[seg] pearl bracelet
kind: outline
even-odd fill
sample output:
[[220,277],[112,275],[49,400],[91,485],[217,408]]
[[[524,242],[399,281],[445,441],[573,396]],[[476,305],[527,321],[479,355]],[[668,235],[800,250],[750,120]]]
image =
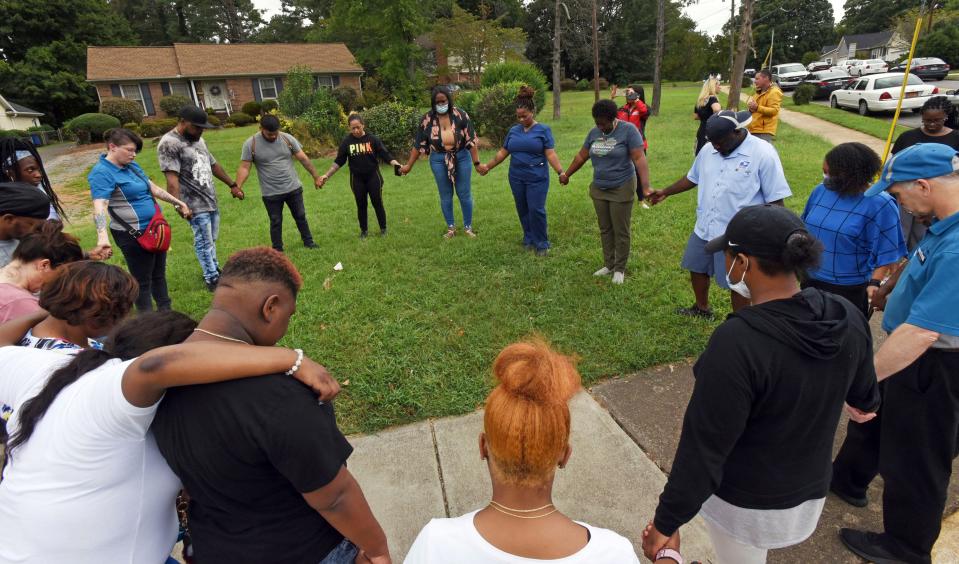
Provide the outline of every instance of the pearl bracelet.
[[303,349],[293,349],[297,354],[297,358],[294,364],[289,370],[284,373],[288,376],[292,376],[300,369],[304,356]]

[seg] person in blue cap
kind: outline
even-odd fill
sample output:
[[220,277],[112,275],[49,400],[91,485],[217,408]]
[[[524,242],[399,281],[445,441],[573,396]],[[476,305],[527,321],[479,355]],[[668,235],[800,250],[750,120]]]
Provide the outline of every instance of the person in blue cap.
[[[689,172],[667,188],[653,192],[648,199],[653,206],[667,198],[698,187],[695,231],[690,236],[681,261],[682,267],[690,273],[696,303],[676,311],[681,315],[711,318],[713,313],[709,306],[710,276],[721,288],[730,289],[725,277],[725,260],[722,253],[711,253],[706,250],[706,243],[724,233],[731,218],[740,210],[748,206],[770,203],[782,205],[784,198],[792,195],[784,175],[780,159],[774,147],[748,132],[747,128],[752,118],[750,112],[723,110],[709,117],[706,124],[706,136],[711,145],[700,150]],[[749,305],[749,300],[734,292],[730,292],[733,311]]]
[[919,144],[895,154],[884,166],[879,179],[865,194],[872,197],[888,190],[911,215],[938,217],[917,246],[886,304],[882,328],[890,334],[874,357],[878,381],[886,380],[879,432],[878,471],[884,478],[883,509],[884,532],[878,533],[845,528],[840,531],[841,540],[851,552],[879,564],[899,562],[930,564],[931,552],[939,534],[953,460],[959,444],[959,320],[956,298],[959,293],[959,151],[943,144]]

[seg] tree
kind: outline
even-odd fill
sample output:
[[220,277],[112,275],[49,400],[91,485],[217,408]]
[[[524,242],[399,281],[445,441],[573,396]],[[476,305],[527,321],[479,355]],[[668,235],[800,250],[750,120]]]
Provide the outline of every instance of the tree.
[[520,59],[521,51],[526,42],[526,33],[520,28],[503,28],[498,20],[475,16],[455,4],[452,9],[452,17],[435,21],[432,36],[435,42],[447,51],[448,56],[458,57],[462,62],[463,67],[473,76],[478,76],[489,63],[511,58]]
[[657,116],[659,112],[661,93],[661,75],[665,48],[665,8],[666,0],[657,0],[656,37],[654,64],[653,91],[651,114]]
[[731,73],[727,109],[739,110],[739,106],[744,68],[752,30],[753,8],[755,4],[755,0],[743,0],[740,15],[741,26],[739,34],[739,41],[734,60],[733,67]]
[[7,64],[0,66],[0,83],[5,97],[51,115],[58,124],[65,119],[88,111],[96,111],[96,96],[94,90],[85,80],[87,45],[136,44],[136,38],[126,21],[110,8],[104,0],[51,0],[40,2],[29,0],[4,0],[0,5],[0,56]]
[[126,20],[144,45],[168,45],[173,42],[243,42],[251,39],[263,23],[261,11],[256,9],[251,0],[110,0],[111,7]]
[[844,16],[841,23],[845,34],[859,34],[883,31],[889,29],[894,23],[896,17],[917,4],[916,0],[846,0],[844,7]]
[[918,57],[938,57],[950,64],[953,69],[959,67],[959,26],[953,25],[939,25],[936,30],[929,34],[922,36],[916,46],[916,51],[915,55]]
[[525,19],[525,13],[522,0],[457,0],[455,4],[476,16],[495,19],[499,20],[504,27],[522,27]]
[[752,35],[755,57],[746,57],[753,60],[756,68],[763,62],[769,50],[773,30],[775,30],[775,41],[773,57],[775,63],[799,62],[805,53],[813,51],[817,58],[821,48],[834,40],[834,20],[830,0],[764,0],[755,4],[754,22]]

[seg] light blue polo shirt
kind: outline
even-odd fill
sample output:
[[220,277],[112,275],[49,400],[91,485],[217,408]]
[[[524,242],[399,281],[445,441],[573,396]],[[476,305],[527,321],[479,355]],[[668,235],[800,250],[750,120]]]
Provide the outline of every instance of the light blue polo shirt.
[[926,235],[919,243],[889,298],[884,312],[883,329],[890,333],[904,322],[951,337],[959,337],[959,308],[956,301],[959,294],[959,213],[955,213],[931,225]]
[[700,238],[707,241],[724,234],[729,220],[742,208],[781,200],[793,195],[786,181],[781,163],[775,148],[769,143],[750,134],[729,156],[724,157],[708,142],[700,151],[687,175],[688,179],[698,186],[697,205],[697,219],[694,232]]

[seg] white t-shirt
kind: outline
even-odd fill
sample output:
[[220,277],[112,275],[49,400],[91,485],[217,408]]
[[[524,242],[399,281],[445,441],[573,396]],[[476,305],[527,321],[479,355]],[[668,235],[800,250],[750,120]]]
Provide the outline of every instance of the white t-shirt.
[[552,564],[640,564],[629,540],[612,531],[577,522],[588,529],[590,536],[588,544],[578,552],[565,558],[544,560],[517,556],[498,549],[483,538],[476,529],[473,519],[478,510],[456,518],[432,519],[420,532],[405,559],[403,564],[444,564],[452,562],[459,564],[532,564],[548,562]]
[[[181,483],[165,463],[149,430],[158,404],[144,409],[130,405],[121,392],[122,375],[131,361],[112,360],[62,390],[35,429],[29,441],[14,451],[0,482],[0,562],[46,564],[161,564],[167,559],[176,540],[178,527],[174,504]],[[52,372],[73,359],[69,356],[50,351],[18,347],[0,347],[0,403],[14,407],[7,429],[12,434],[18,427],[19,408],[39,392]]]

